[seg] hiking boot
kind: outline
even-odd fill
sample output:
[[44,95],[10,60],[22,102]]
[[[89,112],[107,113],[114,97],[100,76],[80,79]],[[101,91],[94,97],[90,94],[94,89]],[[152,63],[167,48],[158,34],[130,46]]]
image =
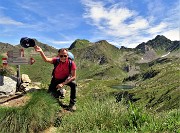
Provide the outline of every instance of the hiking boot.
[[76,111],[76,106],[73,104],[69,104],[69,106],[68,110],[72,112]]

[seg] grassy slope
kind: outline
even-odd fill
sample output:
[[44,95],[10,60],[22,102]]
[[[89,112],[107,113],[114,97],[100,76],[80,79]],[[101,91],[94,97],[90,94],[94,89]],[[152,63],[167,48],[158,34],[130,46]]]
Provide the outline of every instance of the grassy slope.
[[[172,58],[170,62],[166,62],[155,63],[149,69],[148,65],[144,65],[144,69],[140,75],[139,73],[138,85],[140,86],[128,92],[134,93],[135,97],[142,98],[134,105],[131,104],[127,105],[123,100],[117,104],[115,101],[114,93],[118,93],[123,90],[116,90],[109,87],[115,84],[119,84],[121,82],[118,80],[87,80],[79,81],[78,88],[78,111],[72,116],[67,115],[63,117],[61,126],[58,129],[59,132],[119,132],[121,133],[128,132],[132,133],[137,132],[179,132],[180,123],[179,122],[179,91],[179,60]],[[154,77],[150,78],[144,76],[148,73],[153,69],[159,72]],[[152,108],[152,110],[148,110],[145,105]],[[152,97],[156,97],[152,100],[151,99]],[[154,111],[158,110],[159,112]],[[151,103],[148,102],[151,101]]]
[[[173,108],[178,108],[179,98],[178,99],[179,76],[179,60],[174,60],[170,62],[160,63],[156,63],[149,68],[147,64],[144,65],[142,73],[139,77],[137,81],[139,86],[135,89],[129,91],[135,94],[135,97],[142,98],[137,102],[137,106],[130,105],[130,109],[127,109],[123,102],[119,103],[115,103],[115,98],[112,94],[120,92],[120,90],[114,90],[108,86],[114,85],[122,82],[121,81],[126,75],[120,68],[123,61],[122,57],[118,57],[120,53],[114,51],[113,56],[107,51],[107,57],[114,57],[114,60],[108,59],[113,62],[110,64],[98,65],[98,64],[88,60],[84,60],[83,58],[77,59],[76,60],[79,69],[78,72],[78,101],[77,103],[78,107],[78,111],[71,116],[67,115],[63,116],[61,127],[57,130],[67,132],[178,132],[179,120],[179,114],[177,110],[167,111],[168,107]],[[29,74],[30,78],[35,81],[42,81],[48,83],[50,78],[52,67],[50,64],[45,63],[41,60],[40,56],[35,56],[36,63],[31,66],[25,65],[21,67],[21,72]],[[152,70],[151,69],[158,71],[159,73],[152,78],[146,78],[144,81],[143,75]],[[163,112],[149,112],[149,110],[144,110],[145,104],[148,107],[153,107],[159,111],[165,110]],[[74,52],[77,54],[81,54],[85,51],[79,51],[79,50]],[[41,120],[44,119],[40,115],[36,117]],[[101,49],[106,50],[106,46],[101,47]],[[94,79],[96,80],[85,80],[88,78]],[[40,105],[34,105],[34,108],[38,107]],[[7,110],[14,112],[11,108]],[[45,101],[49,101],[47,98]],[[14,115],[18,115],[15,112]],[[125,55],[127,53],[122,53]],[[29,117],[27,118],[31,117],[31,113]],[[1,125],[3,127],[7,126]],[[66,98],[69,100],[69,97]],[[39,108],[40,111],[42,108]],[[116,62],[112,61],[116,60]],[[44,114],[45,112],[41,113]],[[4,128],[1,129],[5,130]]]
[[[179,66],[180,61],[179,58],[171,58],[166,60],[167,62],[156,63],[152,66],[150,67],[149,68],[147,64],[145,68],[144,66],[144,70],[143,74],[139,75],[139,79],[135,81],[135,83],[136,81],[138,86],[133,90],[131,92],[135,93],[136,97],[141,98],[139,101],[139,103],[143,104],[145,106],[152,108],[152,107],[157,110],[160,111],[169,109],[178,108],[180,107],[179,100],[180,102],[179,93],[179,89],[180,79],[179,81],[180,75],[180,69],[179,71],[180,65]],[[154,77],[145,78],[145,74],[147,75],[148,72],[157,72]],[[150,63],[151,65],[154,63]]]
[[27,133],[38,132],[48,127],[52,124],[53,124],[56,116],[55,116],[58,109],[58,105],[56,101],[49,95],[46,94],[45,90],[41,90],[31,93],[29,93],[28,96],[31,99],[27,103],[26,105],[18,107],[0,107],[0,132],[3,133]]
[[34,56],[36,57],[32,57],[34,58],[36,62],[34,64],[30,65],[21,65],[21,74],[23,73],[28,74],[31,80],[35,82],[38,82],[49,83],[51,78],[51,74],[53,67],[53,65],[48,63],[44,62],[40,56]]
[[[24,106],[16,108],[0,108],[0,122],[0,132],[12,132],[10,133],[19,132],[37,132],[46,128],[53,124],[58,125],[58,122],[61,122],[56,132],[83,132],[81,133],[90,132],[98,132],[102,133],[107,132],[117,132],[122,133],[127,132],[131,133],[138,132],[178,132],[179,120],[178,118],[179,114],[177,110],[172,110],[171,112],[167,112],[157,113],[148,111],[141,107],[137,107],[129,103],[128,109],[126,104],[122,102],[119,103],[115,102],[115,98],[112,94],[112,92],[117,91],[109,87],[107,87],[117,82],[118,81],[114,81],[91,80],[87,81],[79,81],[78,90],[78,99],[77,104],[78,110],[72,114],[63,114],[57,122],[56,116],[56,112],[59,107],[53,98],[48,95],[43,90],[39,92],[30,93],[31,100]],[[69,95],[64,100],[64,101],[69,101]],[[163,119],[159,119],[160,116]]]
[[[73,49],[72,51],[77,58],[75,59],[78,69],[78,79],[85,79],[89,78],[98,79],[102,79],[121,78],[126,75],[125,72],[123,72],[122,68],[124,55],[122,57],[123,52],[117,48],[112,45],[106,43],[108,42],[104,41],[100,41],[99,43],[91,44],[90,46],[86,46],[84,49],[78,48]],[[99,65],[100,59],[102,58],[106,59],[102,65]]]
[[[179,123],[178,122],[178,118],[179,114],[177,110],[172,110],[171,112],[167,112],[157,113],[149,111],[145,109],[141,106],[135,106],[131,104],[128,105],[129,109],[123,101],[119,103],[115,102],[115,98],[112,92],[118,92],[108,86],[118,82],[113,80],[114,81],[90,80],[85,81],[79,82],[78,91],[78,101],[77,105],[78,107],[78,111],[72,115],[65,115],[62,119],[62,123],[58,129],[58,132],[83,132],[81,133],[88,132],[98,132],[102,133],[107,132],[113,132],[111,133],[117,132],[121,133],[128,132],[132,133],[137,132],[177,132]],[[159,119],[160,116],[163,119]]]

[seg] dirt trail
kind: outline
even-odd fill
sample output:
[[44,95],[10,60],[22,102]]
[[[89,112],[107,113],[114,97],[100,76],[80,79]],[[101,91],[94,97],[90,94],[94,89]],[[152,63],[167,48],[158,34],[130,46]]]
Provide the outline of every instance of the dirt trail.
[[13,107],[24,106],[26,103],[30,98],[29,96],[21,94],[15,94],[17,95],[7,96],[9,97],[4,97],[0,99],[0,106],[11,107]]

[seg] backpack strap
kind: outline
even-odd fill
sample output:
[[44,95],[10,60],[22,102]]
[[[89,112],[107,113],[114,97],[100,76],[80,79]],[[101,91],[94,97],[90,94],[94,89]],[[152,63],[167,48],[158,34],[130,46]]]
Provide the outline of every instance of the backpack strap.
[[71,73],[72,61],[71,59],[67,59],[69,60],[69,76]]

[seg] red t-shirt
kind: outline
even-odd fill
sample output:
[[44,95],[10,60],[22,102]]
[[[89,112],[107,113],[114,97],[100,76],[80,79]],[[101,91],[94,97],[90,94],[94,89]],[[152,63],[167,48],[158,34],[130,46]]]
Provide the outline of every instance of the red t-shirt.
[[[60,60],[60,62],[56,68],[55,67],[54,75],[56,79],[63,79],[69,76],[69,62],[67,58],[66,61],[67,62],[61,62]],[[76,65],[73,60],[72,63],[71,70],[76,70]],[[53,58],[53,64],[55,64],[57,60],[57,58]]]

